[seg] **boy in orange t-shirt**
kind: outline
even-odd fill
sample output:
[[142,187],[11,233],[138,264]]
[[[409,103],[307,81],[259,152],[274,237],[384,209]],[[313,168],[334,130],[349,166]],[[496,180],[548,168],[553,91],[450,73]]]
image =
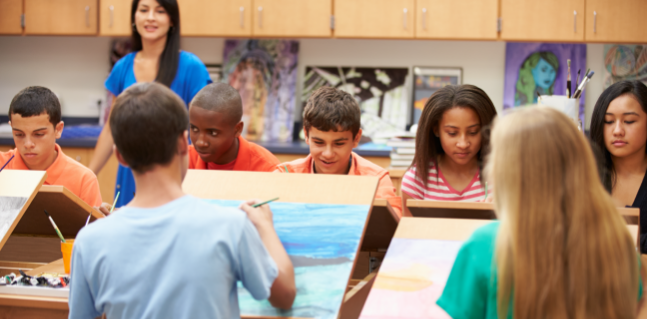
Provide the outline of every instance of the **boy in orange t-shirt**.
[[47,178],[44,185],[60,185],[65,187],[88,204],[94,207],[101,207],[102,201],[96,176],[92,171],[63,153],[56,141],[61,135],[65,124],[61,120],[61,108],[58,98],[48,88],[33,86],[24,89],[17,94],[10,103],[9,116],[16,148],[7,152],[0,153],[0,165],[4,165],[13,155],[14,157],[4,169],[27,170],[43,170],[47,172]]
[[400,197],[396,196],[394,187],[387,170],[367,160],[352,152],[353,148],[357,147],[362,134],[360,123],[361,111],[355,99],[348,93],[329,87],[322,87],[314,92],[308,100],[303,112],[304,131],[307,143],[310,148],[310,153],[307,157],[278,165],[273,172],[292,173],[305,173],[338,174],[375,176],[379,177],[379,181],[376,198],[386,199],[401,216],[402,206]]
[[190,105],[189,112],[191,145],[189,147],[189,169],[206,169],[244,171],[262,171],[271,172],[280,162],[273,154],[266,149],[256,144],[249,142],[240,136],[243,128],[242,115],[242,102],[239,94],[233,87],[223,83],[214,83],[206,86],[196,94]]

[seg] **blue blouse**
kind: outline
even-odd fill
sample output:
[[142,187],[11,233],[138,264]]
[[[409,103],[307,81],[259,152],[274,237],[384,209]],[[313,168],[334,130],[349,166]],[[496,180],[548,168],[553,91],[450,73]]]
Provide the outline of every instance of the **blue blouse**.
[[[195,55],[189,52],[184,51],[180,51],[178,69],[175,77],[170,87],[170,89],[180,96],[187,106],[198,92],[205,86],[212,83],[208,72],[202,61]],[[114,66],[110,74],[105,82],[106,89],[116,96],[120,94],[126,89],[137,82],[135,77],[134,68],[134,59],[137,52],[132,52],[120,59]],[[134,196],[135,190],[135,185],[132,171],[128,168],[120,165],[118,171],[115,189],[115,193],[120,192],[116,207],[120,207],[130,202]]]

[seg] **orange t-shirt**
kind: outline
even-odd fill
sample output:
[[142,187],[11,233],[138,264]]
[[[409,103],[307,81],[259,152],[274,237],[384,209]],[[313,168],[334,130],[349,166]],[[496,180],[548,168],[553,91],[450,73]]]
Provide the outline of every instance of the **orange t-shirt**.
[[[266,149],[254,143],[249,142],[240,136],[238,137],[239,145],[238,154],[232,170],[237,171],[258,171],[271,172],[280,162],[273,154]],[[209,169],[208,165],[200,157],[193,145],[189,145],[189,169]]]
[[[102,201],[97,178],[91,170],[73,159],[65,155],[57,143],[54,147],[58,153],[54,162],[46,171],[48,175],[43,185],[58,185],[63,186],[69,190],[85,202],[93,207],[97,207],[101,205]],[[29,170],[17,149],[14,149],[0,154],[0,165],[4,165],[11,156],[15,155],[14,159],[4,169],[23,170]]]
[[[401,216],[402,212],[402,201],[400,197],[395,194],[395,189],[387,170],[361,157],[353,152],[351,155],[352,158],[351,165],[348,175],[373,176],[379,177],[379,183],[375,198],[380,199],[386,199]],[[309,174],[314,173],[314,164],[311,154],[305,158],[299,159],[289,162],[281,164],[275,167],[274,172],[286,173],[286,167],[288,173],[304,173]]]

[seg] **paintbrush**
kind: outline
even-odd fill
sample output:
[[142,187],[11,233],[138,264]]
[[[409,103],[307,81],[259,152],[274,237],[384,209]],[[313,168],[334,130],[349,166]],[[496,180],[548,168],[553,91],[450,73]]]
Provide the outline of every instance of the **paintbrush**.
[[569,59],[567,59],[567,77],[566,94],[569,99],[571,96],[571,60]]
[[16,155],[12,155],[10,159],[1,167],[3,168],[0,168],[0,172],[4,169],[15,156]]
[[66,243],[66,242],[60,231],[55,223],[52,218],[50,214],[45,210],[45,213],[48,217],[51,223],[60,239],[61,239],[62,243]]
[[592,71],[586,75],[585,76],[582,81],[578,88],[575,92],[572,98],[579,99],[582,93],[584,88],[594,74],[594,71]]
[[120,192],[118,192],[116,196],[112,206],[109,213],[112,214],[112,213],[114,209],[120,194]]
[[253,208],[257,208],[258,207],[269,203],[275,201],[279,199],[279,197],[277,197],[272,199],[271,199],[263,202],[252,205]]
[[580,74],[581,74],[581,70],[579,68],[577,74],[575,84],[576,86],[579,82]]

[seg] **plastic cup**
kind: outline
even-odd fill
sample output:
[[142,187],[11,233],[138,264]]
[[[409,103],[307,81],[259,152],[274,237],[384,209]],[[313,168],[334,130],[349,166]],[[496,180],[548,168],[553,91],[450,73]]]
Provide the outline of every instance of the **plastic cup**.
[[71,263],[72,255],[73,250],[74,240],[66,240],[66,244],[61,242],[61,249],[63,257],[64,268],[66,274],[70,274]]

